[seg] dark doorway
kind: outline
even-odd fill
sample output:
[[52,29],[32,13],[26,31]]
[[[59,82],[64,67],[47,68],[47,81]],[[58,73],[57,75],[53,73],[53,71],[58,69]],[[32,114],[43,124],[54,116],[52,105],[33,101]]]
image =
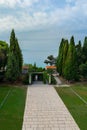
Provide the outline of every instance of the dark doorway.
[[32,76],[32,82],[37,81],[43,81],[43,73],[33,73]]

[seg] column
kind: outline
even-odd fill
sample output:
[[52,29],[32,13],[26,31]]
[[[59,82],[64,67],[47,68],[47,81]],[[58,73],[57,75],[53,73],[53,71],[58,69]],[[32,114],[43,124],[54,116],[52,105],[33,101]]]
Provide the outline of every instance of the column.
[[51,75],[49,73],[49,84],[51,84]]
[[29,84],[31,84],[31,72],[29,75]]

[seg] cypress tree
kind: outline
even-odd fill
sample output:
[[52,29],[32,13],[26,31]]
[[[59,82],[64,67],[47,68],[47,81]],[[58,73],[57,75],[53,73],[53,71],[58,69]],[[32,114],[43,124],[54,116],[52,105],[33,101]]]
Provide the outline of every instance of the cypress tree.
[[64,76],[64,74],[65,64],[67,56],[68,49],[69,45],[68,40],[66,40],[64,41],[63,54],[63,59],[62,68],[62,72]]
[[0,70],[2,66],[3,70],[4,70],[7,63],[7,59],[8,51],[8,44],[6,42],[2,41],[0,41]]
[[7,66],[6,76],[7,80],[12,81],[12,82],[16,80],[18,78],[19,74],[18,67],[18,63],[14,54],[12,53],[14,52],[9,51],[8,59]]
[[76,63],[77,65],[76,60],[76,52],[74,40],[74,39],[73,35],[70,40],[69,49],[68,50],[66,62],[65,64],[64,75],[67,80],[73,80],[77,78],[77,67]]
[[83,62],[82,61],[82,51],[81,42],[80,40],[76,46],[76,54],[77,66],[77,70],[78,74],[80,74],[79,67]]
[[59,54],[57,60],[57,71],[58,71],[61,76],[62,74],[62,68],[63,56],[63,50],[64,44],[63,46],[64,42],[64,39],[62,39],[59,47]]
[[83,62],[79,67],[80,75],[84,77],[82,78],[86,78],[87,80],[87,62],[84,64]]
[[22,70],[23,58],[21,50],[19,45],[18,40],[19,39],[15,38],[16,50],[16,57],[19,63],[18,62],[19,66],[19,71],[21,74]]
[[15,37],[15,33],[13,28],[11,33],[10,40],[10,44],[9,53],[7,67],[6,75],[7,79],[11,81],[12,79],[12,81],[17,79],[20,75],[22,69],[22,65],[23,61],[22,55],[18,42],[17,38]]
[[79,71],[81,76],[83,76],[83,78],[87,78],[87,36],[86,38],[85,36],[83,45],[82,49],[82,53],[81,57],[82,55],[81,60],[82,61],[81,64],[79,66]]
[[78,66],[82,63],[82,51],[81,42],[80,40],[76,46],[76,54]]
[[83,62],[84,64],[87,60],[87,37],[85,37],[83,46],[82,53]]
[[13,28],[10,36],[10,51],[14,53],[17,53],[15,52],[16,50],[15,37],[15,33]]

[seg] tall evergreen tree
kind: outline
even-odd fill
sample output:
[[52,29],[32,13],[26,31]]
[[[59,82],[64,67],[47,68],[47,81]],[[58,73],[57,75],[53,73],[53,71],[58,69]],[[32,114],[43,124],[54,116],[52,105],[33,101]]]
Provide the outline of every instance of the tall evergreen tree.
[[[17,38],[15,37],[15,33],[13,28],[11,33],[10,40],[10,45],[9,52],[8,61],[6,75],[7,79],[12,80],[16,80],[20,75],[20,73],[22,69],[22,64],[23,60],[22,55],[18,42]],[[10,78],[9,76],[10,74]],[[14,75],[14,79],[13,77]]]
[[80,40],[76,46],[76,53],[77,61],[78,67],[82,62],[82,51],[81,42]]
[[17,61],[18,59],[19,65],[19,70],[20,74],[22,71],[23,59],[22,53],[18,42],[17,38],[15,38],[16,50],[16,55],[15,53],[16,57]]
[[14,29],[12,29],[10,37],[10,51],[14,53],[16,53],[16,49],[15,38],[16,38],[15,35]]
[[76,54],[77,66],[77,70],[79,76],[80,74],[79,66],[83,63],[82,58],[82,49],[81,42],[80,40],[76,46]]
[[68,49],[69,45],[68,40],[65,40],[64,42],[63,53],[63,57],[62,70],[62,75],[64,75],[65,64],[67,56]]
[[62,39],[59,47],[59,52],[57,60],[57,71],[58,71],[61,76],[62,74],[62,69],[63,57],[63,53],[64,41],[66,40]]
[[3,68],[3,71],[5,69],[7,62],[8,49],[8,44],[6,42],[2,41],[0,41],[0,69]]
[[7,66],[6,76],[7,80],[12,81],[14,81],[18,78],[19,74],[18,67],[18,63],[14,54],[12,53],[14,52],[9,51],[8,59]]
[[87,80],[87,61],[86,63],[82,63],[79,67],[80,75],[84,77],[82,78],[86,78]]
[[82,54],[83,62],[84,64],[87,60],[87,37],[85,37],[83,47]]
[[76,56],[76,52],[74,40],[74,39],[73,35],[70,40],[69,49],[68,50],[66,62],[65,64],[64,75],[67,80],[73,80],[77,78],[77,67]]

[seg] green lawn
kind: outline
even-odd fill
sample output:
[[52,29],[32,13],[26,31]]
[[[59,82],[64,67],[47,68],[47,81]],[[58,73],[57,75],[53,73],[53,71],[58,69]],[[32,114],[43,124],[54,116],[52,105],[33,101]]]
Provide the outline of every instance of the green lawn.
[[72,86],[71,88],[66,87],[68,88],[60,87],[62,88],[58,87],[60,88],[55,88],[56,90],[59,94],[65,104],[72,115],[77,123],[81,130],[87,130],[87,106],[79,97],[75,95],[71,89],[72,87],[74,91],[80,95],[78,96],[81,96],[87,103],[87,85],[74,85],[76,86]]
[[[13,87],[5,86],[0,86],[0,130],[20,130],[22,129],[22,125],[23,119],[24,110],[26,95],[26,89],[27,91],[26,87],[15,87],[11,86]],[[1,105],[2,103],[2,107]]]

